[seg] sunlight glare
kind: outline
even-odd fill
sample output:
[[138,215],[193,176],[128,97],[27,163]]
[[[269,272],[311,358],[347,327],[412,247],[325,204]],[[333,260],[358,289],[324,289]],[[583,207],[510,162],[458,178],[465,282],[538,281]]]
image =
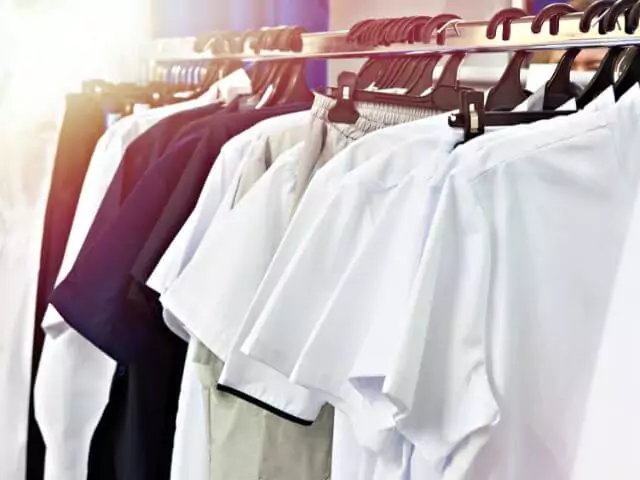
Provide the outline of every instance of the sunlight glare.
[[53,7],[43,6],[27,9],[11,11],[8,16],[9,43],[5,45],[6,52],[0,52],[9,85],[6,89],[4,106],[0,97],[0,108],[11,108],[15,115],[32,118],[63,99],[65,93],[77,91],[83,80],[97,78],[114,81],[135,80],[142,46],[148,39],[149,14],[144,0],[112,0],[106,4],[92,0],[68,0]]

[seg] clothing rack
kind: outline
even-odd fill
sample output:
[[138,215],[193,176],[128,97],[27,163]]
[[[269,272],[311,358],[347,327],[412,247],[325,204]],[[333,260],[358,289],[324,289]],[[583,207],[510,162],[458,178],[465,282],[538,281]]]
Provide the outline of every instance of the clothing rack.
[[627,33],[620,24],[611,32],[601,33],[595,20],[587,33],[580,30],[581,13],[572,13],[558,19],[559,31],[554,35],[549,30],[549,25],[544,25],[541,33],[533,33],[530,28],[535,17],[526,17],[514,20],[510,23],[511,33],[507,40],[501,34],[492,39],[488,38],[486,32],[490,21],[463,21],[453,20],[447,23],[437,32],[446,38],[443,44],[438,44],[434,41],[427,43],[399,44],[372,47],[354,44],[347,41],[348,31],[339,31],[301,34],[302,48],[300,52],[263,50],[259,54],[252,50],[249,45],[245,45],[243,53],[221,53],[213,54],[208,51],[199,53],[194,51],[195,37],[167,39],[160,39],[152,42],[147,54],[147,59],[156,62],[171,62],[195,60],[224,59],[234,59],[252,62],[257,62],[290,59],[332,59],[353,58],[403,54],[410,55],[433,53],[448,54],[457,52],[482,53],[512,52],[520,50],[552,50],[557,49],[619,46],[640,44],[640,29],[636,29],[633,33]]

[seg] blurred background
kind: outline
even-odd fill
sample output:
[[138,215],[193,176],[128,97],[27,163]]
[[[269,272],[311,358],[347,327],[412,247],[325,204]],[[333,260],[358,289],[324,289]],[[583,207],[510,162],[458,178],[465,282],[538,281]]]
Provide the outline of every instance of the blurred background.
[[[141,49],[153,38],[197,35],[214,30],[236,29],[243,30],[262,26],[299,25],[310,31],[346,29],[359,19],[377,17],[393,17],[451,12],[468,19],[486,19],[500,9],[514,5],[526,7],[531,13],[536,13],[552,0],[526,0],[525,6],[517,0],[482,0],[471,2],[467,0],[348,0],[111,0],[107,3],[100,0],[0,0],[0,103],[4,117],[14,119],[45,119],[45,111],[55,111],[65,93],[77,90],[83,79],[99,78],[133,82],[139,77]],[[310,86],[324,85],[349,65],[336,61],[327,66],[322,62],[315,62],[308,67]],[[600,50],[586,50],[582,52],[574,64],[576,70],[594,70],[603,54]],[[501,66],[507,60],[504,54],[471,57],[468,62],[473,65]],[[560,56],[560,52],[540,52],[534,56],[533,63],[555,63]],[[575,7],[583,9],[593,0],[570,0]]]

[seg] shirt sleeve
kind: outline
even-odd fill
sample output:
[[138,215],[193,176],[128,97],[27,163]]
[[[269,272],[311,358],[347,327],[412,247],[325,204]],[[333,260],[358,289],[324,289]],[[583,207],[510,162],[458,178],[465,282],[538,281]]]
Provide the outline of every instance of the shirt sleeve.
[[[83,185],[62,261],[57,280],[59,282],[68,275],[80,251],[112,178],[115,174],[121,159],[123,151],[123,141],[119,136],[119,130],[125,126],[130,120],[124,119],[106,132],[95,147]],[[46,333],[54,338],[64,332],[67,326],[64,320],[56,310],[50,306],[46,310],[43,322],[43,327]]]
[[220,359],[225,361],[251,302],[287,226],[290,216],[295,180],[293,175],[296,157],[282,162],[278,162],[266,172],[235,208],[227,214],[215,218],[187,266],[161,299],[165,308],[178,319]]
[[[297,361],[314,328],[322,317],[336,289],[340,290],[342,280],[356,262],[363,248],[369,241],[388,203],[401,184],[417,166],[424,163],[424,148],[433,142],[416,139],[379,153],[364,164],[342,175],[339,189],[325,186],[326,195],[330,200],[323,210],[318,209],[311,224],[305,226],[305,233],[298,242],[286,241],[296,238],[292,235],[287,235],[270,269],[272,283],[263,282],[260,301],[251,308],[257,314],[254,327],[243,347],[244,352],[288,376],[292,375]],[[354,293],[360,296],[352,300],[354,304],[367,293],[364,288]],[[295,217],[290,230],[296,226]]]
[[364,192],[360,189],[352,188],[333,199],[307,234],[305,241],[298,245],[269,298],[261,309],[261,314],[246,341],[244,352],[288,376],[292,373],[295,363],[311,332],[316,319],[320,318],[330,297],[344,272],[349,266],[360,242],[357,238],[364,236],[373,229],[373,220],[369,214]]
[[233,188],[234,179],[242,163],[242,159],[250,141],[243,136],[243,144],[236,145],[233,139],[225,145],[213,166],[204,186],[195,209],[176,237],[162,257],[147,282],[148,286],[160,294],[164,293],[175,280],[184,267],[190,260],[201,241],[207,226],[211,223],[229,188]]
[[[342,277],[321,316],[310,333],[305,346],[300,352],[291,376],[292,380],[308,387],[330,392],[339,390],[351,375],[369,378],[384,376],[395,345],[394,338],[401,330],[399,323],[403,318],[402,312],[406,307],[422,252],[427,231],[431,221],[431,197],[436,198],[427,182],[419,182],[412,178],[394,193],[382,212],[373,232]],[[256,356],[256,351],[248,348],[247,353]],[[255,337],[258,343],[262,340],[259,331]]]
[[473,434],[497,422],[500,414],[490,381],[489,360],[486,356],[488,349],[486,336],[492,260],[489,227],[483,211],[466,179],[454,173],[445,185],[425,247],[412,295],[410,314],[391,373],[384,382],[383,391],[395,404],[398,410],[397,423],[399,429],[433,465],[439,471],[443,471],[452,454]]

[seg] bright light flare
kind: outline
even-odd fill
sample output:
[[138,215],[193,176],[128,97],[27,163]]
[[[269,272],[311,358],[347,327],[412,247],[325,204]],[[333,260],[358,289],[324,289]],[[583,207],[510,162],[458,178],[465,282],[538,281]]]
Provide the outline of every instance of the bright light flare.
[[0,20],[6,24],[0,44],[0,71],[5,70],[8,80],[4,99],[0,96],[0,109],[24,119],[42,119],[46,112],[61,101],[65,93],[77,91],[83,79],[100,78],[111,80],[135,80],[142,46],[149,40],[149,11],[145,0],[111,0],[107,3],[90,0],[68,0],[53,7],[39,7],[26,10],[11,11]]

